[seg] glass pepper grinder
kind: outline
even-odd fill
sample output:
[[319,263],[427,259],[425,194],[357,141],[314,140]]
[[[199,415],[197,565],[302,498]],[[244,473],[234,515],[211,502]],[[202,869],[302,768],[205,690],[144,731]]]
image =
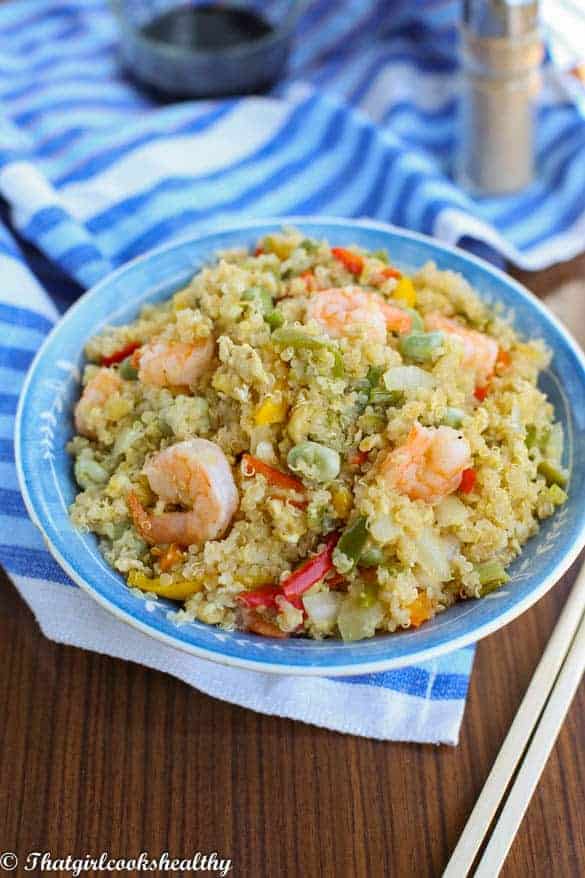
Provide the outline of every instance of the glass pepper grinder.
[[517,192],[531,183],[534,173],[536,99],[540,89],[540,66],[544,50],[539,27],[538,0],[464,0],[461,34],[461,97],[459,143],[456,172],[459,183],[474,194],[493,195]]

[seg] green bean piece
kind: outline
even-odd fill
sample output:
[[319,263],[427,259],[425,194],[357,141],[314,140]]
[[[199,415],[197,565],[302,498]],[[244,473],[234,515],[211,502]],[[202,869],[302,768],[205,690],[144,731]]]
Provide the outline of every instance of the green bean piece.
[[370,392],[369,399],[369,403],[373,405],[397,405],[403,398],[402,392],[398,391],[388,391],[375,389]]
[[488,561],[476,566],[476,571],[479,577],[481,588],[481,595],[483,596],[495,590],[499,587],[507,582],[509,578],[502,563],[498,561]]
[[401,336],[399,343],[399,350],[404,357],[419,362],[425,362],[435,357],[443,348],[444,337],[442,332],[411,332],[410,334]]
[[368,539],[367,520],[366,516],[360,516],[344,531],[337,545],[335,552],[342,555],[351,562],[353,567],[359,559]]
[[132,363],[132,357],[130,356],[123,360],[120,364],[119,369],[119,373],[122,378],[126,380],[136,380],[138,376],[138,370]]
[[420,314],[414,309],[399,302],[392,302],[395,304],[403,311],[410,315],[412,321],[411,328],[411,332],[424,332],[424,323]]
[[389,262],[389,257],[388,252],[384,249],[380,249],[372,252],[372,256],[378,259],[387,265]]
[[294,349],[305,348],[316,350],[330,347],[330,343],[326,340],[319,336],[313,336],[298,328],[289,326],[279,329],[273,333],[272,340],[276,343],[284,347],[290,347]]
[[331,481],[336,478],[339,473],[341,464],[340,456],[337,451],[319,443],[307,440],[299,443],[290,450],[287,457],[288,467],[294,472],[311,481],[322,483]]
[[537,429],[535,425],[531,424],[526,428],[526,432],[525,443],[528,449],[533,448],[537,443],[538,436]]
[[272,330],[277,329],[283,325],[285,320],[282,312],[275,308],[269,313],[264,315],[265,322],[269,325]]
[[543,460],[538,465],[538,472],[543,476],[548,484],[555,484],[562,488],[564,488],[569,480],[566,471],[547,460]]
[[447,407],[441,423],[444,425],[449,426],[456,429],[461,427],[463,419],[465,415],[464,411],[455,407]]
[[345,368],[344,364],[343,357],[340,350],[336,347],[331,347],[330,350],[332,351],[334,358],[334,363],[332,373],[334,377],[339,378],[344,377],[345,372]]
[[367,382],[370,387],[376,387],[379,383],[381,379],[384,372],[384,367],[380,366],[370,366],[367,373],[366,378]]
[[272,340],[277,344],[284,347],[290,347],[294,349],[323,350],[328,350],[334,355],[334,363],[332,372],[333,376],[339,378],[344,376],[345,372],[342,354],[337,345],[330,341],[318,336],[313,336],[295,327],[287,327],[285,326],[275,330],[272,334]]
[[359,565],[365,567],[377,567],[383,565],[385,560],[384,551],[379,547],[375,546],[371,546],[364,549],[360,556]]
[[378,586],[374,583],[363,583],[361,592],[358,594],[356,599],[359,606],[365,608],[370,608],[376,603],[378,596]]

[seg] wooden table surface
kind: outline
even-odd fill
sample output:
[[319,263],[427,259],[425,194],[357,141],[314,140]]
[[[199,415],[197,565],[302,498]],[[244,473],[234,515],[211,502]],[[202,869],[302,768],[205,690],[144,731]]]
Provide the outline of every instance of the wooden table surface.
[[[233,860],[232,876],[352,876],[415,878],[440,875],[493,762],[576,574],[576,565],[554,589],[526,614],[479,645],[458,748],[380,742],[347,736],[286,720],[264,716],[214,700],[159,672],[47,641],[12,585],[4,577],[0,589],[0,851],[51,851],[54,858],[106,851],[116,857],[135,857],[143,850],[185,859],[197,851],[216,852]],[[585,691],[580,689],[503,871],[504,876],[571,878],[585,874],[585,831],[583,791],[585,787]],[[567,280],[585,279],[584,258],[568,267],[522,279],[544,296]]]

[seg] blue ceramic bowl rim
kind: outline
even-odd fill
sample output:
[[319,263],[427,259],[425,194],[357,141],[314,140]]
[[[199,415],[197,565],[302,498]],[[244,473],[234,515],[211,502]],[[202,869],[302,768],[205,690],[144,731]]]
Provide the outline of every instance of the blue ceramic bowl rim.
[[[152,250],[117,269],[82,296],[66,313],[49,334],[33,360],[20,395],[15,424],[15,457],[19,484],[28,513],[42,534],[49,552],[71,579],[101,605],[119,619],[168,645],[196,656],[231,666],[278,674],[344,676],[384,671],[429,660],[476,642],[510,622],[540,599],[559,579],[578,556],[585,543],[585,507],[580,508],[571,541],[543,579],[537,581],[524,598],[484,623],[468,624],[465,632],[456,636],[439,637],[432,646],[412,646],[413,640],[423,640],[433,623],[399,634],[379,635],[371,640],[345,644],[338,641],[319,641],[293,640],[271,644],[278,651],[268,662],[262,652],[266,639],[240,632],[218,632],[217,649],[199,645],[196,637],[183,638],[180,633],[192,625],[173,625],[171,634],[145,612],[129,612],[99,591],[99,584],[88,581],[68,557],[67,535],[50,536],[43,520],[43,500],[25,478],[23,423],[28,397],[47,350],[76,314],[83,310],[113,281],[166,254],[223,237],[254,232],[259,236],[292,225],[322,235],[362,230],[385,234],[424,247],[427,260],[443,256],[468,266],[493,279],[495,287],[506,286],[528,309],[537,314],[542,325],[554,330],[555,334],[572,356],[573,366],[581,391],[585,393],[585,357],[579,346],[565,328],[532,293],[502,271],[458,248],[440,243],[425,235],[367,219],[354,220],[323,216],[286,216],[246,221],[178,239]],[[381,640],[406,646],[402,653],[370,659],[360,655]],[[227,655],[223,644],[233,636],[242,636],[243,649]],[[311,645],[334,644],[333,648],[303,659],[303,652],[312,653]],[[202,623],[194,623],[194,629],[217,630]],[[290,645],[302,645],[304,649],[290,649]],[[436,618],[445,618],[453,607]],[[77,533],[71,524],[69,534]],[[483,604],[487,599],[469,604]],[[465,275],[465,267],[457,269]],[[401,263],[398,255],[393,261]],[[350,653],[360,654],[352,659]]]

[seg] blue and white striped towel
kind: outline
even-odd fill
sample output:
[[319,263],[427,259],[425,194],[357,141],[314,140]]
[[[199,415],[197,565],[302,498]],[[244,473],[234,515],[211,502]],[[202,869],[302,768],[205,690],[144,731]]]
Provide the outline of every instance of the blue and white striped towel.
[[162,669],[213,695],[262,711],[296,718],[346,732],[390,739],[456,743],[474,654],[472,648],[418,667],[346,680],[275,678],[205,663],[154,642],[110,617],[77,588],[69,587],[28,520],[16,484],[11,436],[18,390],[30,360],[52,323],[79,293],[111,269],[158,243],[246,216],[316,213],[375,217],[429,232],[446,241],[475,238],[526,267],[537,268],[576,254],[585,242],[585,125],[551,80],[542,106],[539,151],[540,179],[528,192],[513,198],[472,201],[450,183],[447,174],[454,143],[454,21],[458,4],[432,0],[415,4],[424,21],[408,18],[413,4],[357,0],[311,2],[301,22],[289,79],[272,96],[160,106],[121,76],[116,63],[116,27],[103,0],[21,0],[0,6],[0,218],[0,518],[2,526],[0,557],[48,637]]

